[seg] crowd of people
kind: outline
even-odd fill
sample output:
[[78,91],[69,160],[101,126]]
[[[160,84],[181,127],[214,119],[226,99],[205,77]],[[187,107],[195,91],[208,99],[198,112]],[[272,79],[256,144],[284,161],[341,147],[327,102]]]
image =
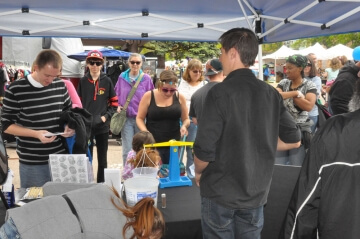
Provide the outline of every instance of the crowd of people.
[[[331,210],[323,205],[333,206],[335,201],[330,198],[335,191],[342,191],[344,183],[355,186],[358,161],[356,143],[360,88],[358,81],[360,74],[360,47],[354,48],[354,61],[343,63],[337,58],[331,61],[331,66],[322,76],[333,82],[329,91],[329,111],[340,117],[332,117],[324,126],[318,127],[319,109],[316,104],[323,90],[314,53],[306,56],[296,54],[287,57],[285,78],[279,81],[276,87],[257,79],[249,67],[254,64],[258,51],[258,39],[251,30],[244,28],[234,28],[220,35],[221,53],[219,59],[209,59],[205,64],[205,73],[201,60],[190,59],[181,79],[170,68],[162,71],[154,86],[153,79],[141,69],[143,61],[141,54],[132,53],[128,60],[129,69],[121,73],[116,84],[101,70],[105,62],[101,52],[95,50],[88,53],[86,64],[89,70],[79,82],[77,90],[60,79],[62,64],[61,56],[55,50],[42,50],[34,61],[32,73],[12,83],[5,93],[2,117],[3,132],[17,136],[21,188],[40,187],[51,180],[48,162],[49,154],[69,153],[64,140],[71,137],[86,139],[83,150],[89,149],[91,157],[96,144],[98,166],[97,183],[104,182],[104,170],[107,166],[107,157],[110,122],[114,112],[126,111],[126,120],[121,132],[122,141],[123,181],[132,178],[132,169],[142,166],[168,169],[170,147],[147,148],[143,145],[176,140],[194,142],[194,146],[186,149],[187,161],[185,171],[187,176],[194,179],[201,192],[202,231],[204,238],[259,238],[264,224],[264,210],[269,192],[274,164],[303,166],[286,218],[282,233],[284,238],[300,238],[304,235],[322,235],[326,238],[332,238],[328,234],[335,220],[341,227],[334,235],[359,235],[357,230],[345,230],[350,223],[340,222],[347,216],[356,222],[360,219],[351,210],[358,193],[353,193],[351,197],[337,198],[346,201],[348,205]],[[108,225],[121,224],[122,232],[117,228],[112,231],[112,235],[122,234],[124,238],[132,231],[130,238],[160,238],[164,233],[164,221],[160,211],[155,208],[153,199],[144,199],[131,208],[122,202],[117,191],[102,185],[81,191],[70,192],[65,196],[49,197],[26,206],[27,211],[38,210],[42,203],[50,204],[64,198],[65,207],[81,199],[79,192],[92,195],[99,191],[104,209],[112,211],[113,221]],[[0,230],[0,236],[23,235],[36,235],[45,225],[42,214],[32,222],[34,229],[26,232],[21,230],[26,222],[20,217],[25,209],[10,210],[8,220]],[[90,124],[83,118],[83,124],[91,125],[82,132],[67,120],[67,113],[79,109],[91,116]],[[88,225],[86,218],[80,228],[86,234]],[[72,236],[80,232],[72,225]],[[350,194],[351,186],[346,186],[344,193]],[[160,169],[158,177],[166,177]],[[50,135],[57,132],[62,132],[61,136]],[[321,186],[316,183],[320,180],[324,181]],[[94,205],[88,205],[91,212]],[[335,217],[340,212],[343,217]],[[346,174],[346,180],[340,176]],[[98,235],[103,233],[99,228]],[[328,220],[329,216],[336,219]]]

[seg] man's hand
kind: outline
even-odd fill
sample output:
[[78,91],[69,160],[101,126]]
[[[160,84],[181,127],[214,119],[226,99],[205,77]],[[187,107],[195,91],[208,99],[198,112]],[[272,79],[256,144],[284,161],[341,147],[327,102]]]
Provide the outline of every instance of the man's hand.
[[196,173],[195,171],[195,181],[197,186],[200,187],[200,183],[201,173]]
[[203,170],[207,167],[209,163],[207,162],[202,161],[198,158],[196,157],[198,156],[194,155],[195,174],[195,181],[198,187],[199,185],[200,187],[200,181]]
[[40,130],[36,131],[36,138],[37,138],[44,144],[53,142],[56,138],[56,136],[44,136],[48,133],[51,133],[46,130]]

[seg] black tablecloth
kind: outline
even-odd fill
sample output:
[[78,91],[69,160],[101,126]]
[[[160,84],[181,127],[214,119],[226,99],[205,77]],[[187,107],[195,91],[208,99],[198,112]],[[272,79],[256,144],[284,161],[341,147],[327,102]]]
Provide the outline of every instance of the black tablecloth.
[[[200,191],[193,180],[193,184],[191,187],[187,186],[168,188],[159,188],[158,195],[158,201],[157,205],[163,214],[166,223],[166,227],[165,238],[173,239],[182,238],[180,239],[186,238],[190,239],[195,238],[202,238],[201,221],[201,206]],[[166,208],[161,208],[161,196],[162,192],[166,194]]]
[[[166,233],[165,238],[198,238],[202,238],[201,221],[201,204],[200,191],[193,181],[193,186],[189,187],[188,186],[171,188],[159,189],[158,203],[158,207],[163,213],[166,224]],[[278,238],[279,233],[286,210],[300,171],[301,167],[275,165],[272,182],[267,203],[264,210],[264,227],[262,233],[262,239],[273,239]],[[161,207],[161,194],[166,193],[167,203],[167,208],[163,209]]]
[[[194,238],[202,239],[201,218],[201,204],[200,191],[193,181],[193,185],[190,187],[188,186],[158,189],[158,207],[163,214],[166,224],[166,233],[164,238],[169,239],[185,238],[189,239]],[[301,168],[298,167],[275,165],[273,177],[267,204],[265,207],[264,212],[265,221],[262,233],[262,239],[273,239],[278,238],[280,228],[293,190]],[[6,210],[0,202],[0,225],[3,225]],[[166,194],[167,208],[161,208],[161,196],[162,192]]]

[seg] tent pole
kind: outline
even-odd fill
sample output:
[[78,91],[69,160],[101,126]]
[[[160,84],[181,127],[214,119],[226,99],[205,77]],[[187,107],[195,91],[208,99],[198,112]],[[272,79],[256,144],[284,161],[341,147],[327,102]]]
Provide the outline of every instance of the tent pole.
[[263,66],[262,51],[262,44],[259,44],[258,49],[259,47],[258,52],[258,58],[259,76],[258,76],[260,80],[263,80]]

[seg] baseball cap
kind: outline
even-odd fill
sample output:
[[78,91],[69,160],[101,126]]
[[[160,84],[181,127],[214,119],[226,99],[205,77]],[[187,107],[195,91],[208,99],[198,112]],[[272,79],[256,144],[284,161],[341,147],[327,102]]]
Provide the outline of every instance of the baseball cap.
[[92,58],[101,59],[103,61],[104,61],[103,56],[101,52],[97,50],[91,50],[93,51],[89,51],[87,55],[87,58],[86,59]]
[[223,70],[221,62],[220,63],[219,59],[211,59],[213,60],[209,60],[206,64],[206,71],[205,76],[207,76],[214,75],[219,73]]

